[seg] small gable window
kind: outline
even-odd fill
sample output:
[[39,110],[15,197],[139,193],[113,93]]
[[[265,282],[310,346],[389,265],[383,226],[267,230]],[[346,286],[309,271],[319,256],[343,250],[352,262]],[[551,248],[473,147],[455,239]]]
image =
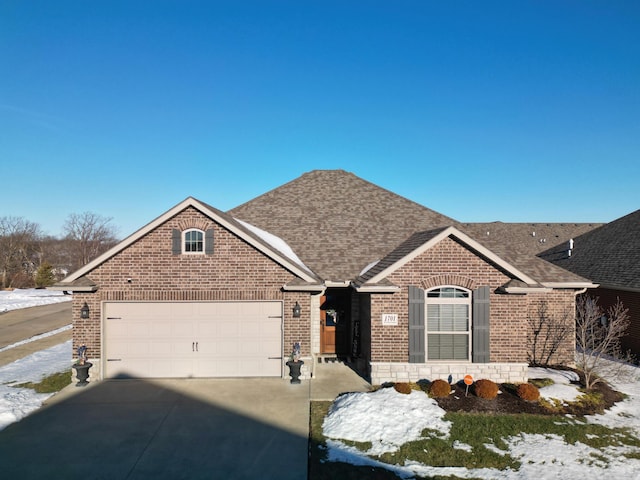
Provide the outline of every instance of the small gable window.
[[198,230],[192,229],[184,232],[183,249],[183,253],[204,253],[204,232]]
[[469,290],[453,287],[439,287],[426,292],[426,351],[428,360],[438,360],[469,361],[471,353],[471,296]]
[[198,229],[193,228],[182,231],[175,229],[172,232],[172,255],[189,254],[200,254],[213,255],[214,251],[214,231],[212,228],[205,231]]

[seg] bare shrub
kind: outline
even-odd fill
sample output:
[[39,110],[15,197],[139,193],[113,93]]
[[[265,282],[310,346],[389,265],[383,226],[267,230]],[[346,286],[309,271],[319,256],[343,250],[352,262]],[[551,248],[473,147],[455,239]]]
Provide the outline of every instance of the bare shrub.
[[553,314],[549,312],[549,307],[547,302],[543,302],[538,305],[537,311],[533,314],[528,315],[528,323],[530,327],[529,346],[528,356],[530,365],[535,366],[548,366],[552,364],[564,344],[570,339],[573,334],[573,313],[567,310],[559,314]]
[[577,350],[576,361],[577,367],[584,375],[585,388],[589,390],[599,382],[623,381],[629,379],[631,374],[631,369],[629,365],[633,359],[632,354],[621,352],[621,339],[626,333],[630,323],[628,311],[619,300],[605,312],[598,304],[598,299],[587,295],[581,295],[576,300],[576,338]]

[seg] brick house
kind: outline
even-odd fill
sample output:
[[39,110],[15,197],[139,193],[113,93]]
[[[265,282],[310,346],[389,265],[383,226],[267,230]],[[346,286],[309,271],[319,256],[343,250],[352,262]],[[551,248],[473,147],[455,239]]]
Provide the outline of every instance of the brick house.
[[[462,224],[344,171],[312,171],[225,213],[193,198],[187,198],[57,285],[57,289],[73,292],[74,349],[85,343],[94,366],[93,377],[172,377],[287,376],[285,362],[294,342],[301,342],[305,378],[311,378],[317,362],[334,357],[343,358],[374,384],[390,381],[449,378],[458,380],[466,374],[507,382],[525,381],[528,358],[529,317],[544,302],[552,312],[573,311],[576,294],[596,285],[509,242],[509,235],[480,235],[486,225]],[[572,363],[575,346],[570,338],[558,352],[557,363]]]
[[627,335],[621,339],[623,352],[629,350],[636,358],[640,360],[640,209],[593,230],[584,233],[540,254],[541,257],[567,270],[589,279],[598,285],[598,288],[584,293],[597,299],[600,307],[605,311],[619,299],[628,311],[630,322]]

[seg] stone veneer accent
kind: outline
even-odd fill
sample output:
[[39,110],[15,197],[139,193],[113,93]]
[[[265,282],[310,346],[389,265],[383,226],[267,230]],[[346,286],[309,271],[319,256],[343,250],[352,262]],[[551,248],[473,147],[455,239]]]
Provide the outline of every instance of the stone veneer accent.
[[371,362],[371,385],[378,385],[388,382],[415,382],[419,380],[432,380],[439,379],[448,380],[451,375],[453,384],[463,379],[465,375],[471,375],[475,380],[488,379],[498,383],[524,383],[528,381],[528,364],[524,363],[444,364],[392,363],[388,362]]

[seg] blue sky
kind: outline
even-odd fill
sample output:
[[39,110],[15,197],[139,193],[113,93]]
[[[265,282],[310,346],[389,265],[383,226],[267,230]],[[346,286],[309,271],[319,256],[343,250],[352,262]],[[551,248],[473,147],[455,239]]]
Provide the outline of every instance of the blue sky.
[[0,216],[20,216],[40,224],[45,232],[58,236],[68,214],[90,211],[112,218],[124,237],[190,195],[226,211],[314,169],[343,169],[460,221],[551,222],[609,222],[640,207],[640,3],[634,1],[431,2],[427,1],[124,1],[90,2],[5,0],[0,5],[0,167],[3,176]]

